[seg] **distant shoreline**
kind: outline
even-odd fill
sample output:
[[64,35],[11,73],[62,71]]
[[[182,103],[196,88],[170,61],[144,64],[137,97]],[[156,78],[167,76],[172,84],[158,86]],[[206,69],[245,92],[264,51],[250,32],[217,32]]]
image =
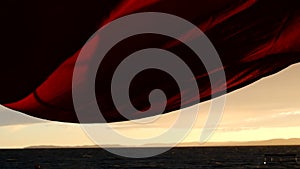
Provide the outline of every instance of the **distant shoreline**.
[[[300,146],[300,139],[298,138],[293,138],[289,139],[276,139],[260,141],[239,142],[213,142],[199,143],[195,142],[187,143],[180,143],[175,146],[176,147],[240,147],[271,146]],[[170,145],[172,144],[147,144],[138,146],[124,145],[105,145],[101,146],[95,145],[72,146],[66,146],[46,145],[30,146],[23,148],[19,148],[22,149],[61,149],[88,148],[156,148],[173,147],[175,147]]]

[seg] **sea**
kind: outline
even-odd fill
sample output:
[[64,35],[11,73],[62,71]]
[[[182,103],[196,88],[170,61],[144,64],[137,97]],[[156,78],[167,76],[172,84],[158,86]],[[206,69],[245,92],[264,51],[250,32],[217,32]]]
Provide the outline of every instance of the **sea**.
[[[175,147],[162,154],[148,158],[127,158],[112,154],[104,149],[98,148],[63,148],[57,149],[53,148],[49,149],[4,149],[0,150],[0,169],[33,169],[37,168],[46,169],[149,169],[157,168],[172,169],[251,169],[258,168],[281,169],[287,169],[300,168],[300,146],[261,146],[237,147],[231,146],[233,147]],[[264,164],[264,158],[266,154],[275,154],[279,155],[290,154],[296,155],[296,162],[289,163],[284,161],[272,164]],[[145,151],[156,148],[139,148]],[[133,148],[125,148],[129,150]]]

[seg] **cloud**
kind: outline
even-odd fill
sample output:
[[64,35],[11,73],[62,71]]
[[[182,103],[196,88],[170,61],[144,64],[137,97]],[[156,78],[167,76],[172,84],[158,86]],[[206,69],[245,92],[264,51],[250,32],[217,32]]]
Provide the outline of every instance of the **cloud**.
[[294,111],[290,112],[282,112],[277,114],[272,117],[274,118],[282,117],[291,116],[299,116],[300,115],[300,111]]
[[27,125],[19,124],[21,125],[11,125],[3,127],[6,128],[4,129],[10,132],[17,132],[29,126]]

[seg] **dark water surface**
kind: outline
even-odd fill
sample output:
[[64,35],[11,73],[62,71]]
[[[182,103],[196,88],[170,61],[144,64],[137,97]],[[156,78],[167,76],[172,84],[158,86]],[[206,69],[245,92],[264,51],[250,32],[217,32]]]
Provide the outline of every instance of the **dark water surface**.
[[[300,146],[264,146],[262,147],[200,147],[178,148],[174,148],[163,154],[149,158],[141,159],[130,159],[114,155],[102,149],[50,149],[17,149],[7,150],[9,149],[0,150],[0,169],[33,169],[36,164],[40,165],[42,169],[107,169],[124,168],[129,169],[158,168],[181,169],[240,169],[254,168],[287,169],[300,168],[299,159],[300,161]],[[262,164],[264,159],[264,154],[279,154],[277,153],[284,154],[291,153],[296,155],[299,160],[296,164],[277,164],[269,166]],[[146,147],[144,151],[148,151]]]

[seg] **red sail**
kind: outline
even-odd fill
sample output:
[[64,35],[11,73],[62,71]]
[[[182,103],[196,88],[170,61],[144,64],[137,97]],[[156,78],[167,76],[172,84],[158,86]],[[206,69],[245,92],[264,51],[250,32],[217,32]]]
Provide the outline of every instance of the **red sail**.
[[[261,78],[272,74],[300,61],[300,7],[296,1],[290,0],[279,0],[275,1],[269,0],[258,1],[254,0],[205,1],[193,0],[188,1],[172,0],[152,0],[142,1],[138,0],[110,1],[91,1],[80,2],[72,1],[73,6],[65,2],[55,1],[36,2],[34,10],[49,20],[38,21],[38,30],[32,33],[20,48],[25,48],[22,53],[12,52],[14,59],[21,63],[17,66],[12,66],[13,71],[7,69],[9,64],[4,63],[2,70],[4,87],[2,89],[1,103],[10,108],[37,117],[56,121],[71,122],[78,122],[72,100],[72,76],[75,63],[81,48],[86,40],[100,27],[120,17],[130,14],[141,12],[162,12],[172,14],[183,18],[198,26],[206,35],[210,39],[220,56],[223,66],[207,72],[201,62],[194,62],[193,53],[178,41],[166,37],[154,35],[143,35],[129,38],[122,43],[116,45],[116,49],[109,53],[100,69],[106,73],[97,75],[96,84],[96,94],[101,111],[108,122],[122,121],[127,120],[116,110],[110,95],[110,84],[113,72],[120,62],[129,54],[141,49],[150,47],[163,48],[174,52],[187,63],[195,75],[199,88],[199,93],[194,93],[185,98],[186,102],[181,104],[186,107],[197,103],[195,98],[201,97],[201,101],[210,99],[212,94],[211,89],[208,74],[225,71],[227,82],[227,87],[223,84],[219,84],[220,92],[225,90],[229,92],[247,85]],[[166,91],[168,100],[165,113],[179,109],[181,105],[178,89],[171,79],[154,71],[149,71],[137,77],[130,92],[133,105],[140,110],[149,109],[148,97],[149,91],[158,88]],[[153,115],[151,114],[137,114],[136,119]],[[27,31],[32,27],[36,24],[28,22]],[[193,38],[193,34],[186,32],[186,38]],[[26,16],[34,15],[29,10]],[[65,17],[66,24],[61,17]]]

